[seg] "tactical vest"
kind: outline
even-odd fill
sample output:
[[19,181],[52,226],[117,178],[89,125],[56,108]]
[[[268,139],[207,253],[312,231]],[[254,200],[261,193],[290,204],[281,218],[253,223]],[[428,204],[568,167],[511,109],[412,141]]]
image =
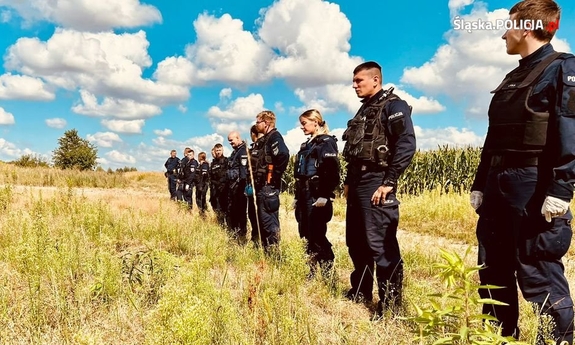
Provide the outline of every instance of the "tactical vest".
[[255,142],[250,150],[250,163],[253,175],[255,185],[260,186],[264,185],[266,180],[266,176],[268,171],[268,165],[273,163],[272,156],[267,152],[266,147],[268,141],[271,136],[275,130],[271,131],[271,132],[260,138]]
[[183,159],[180,161],[179,176],[178,174],[179,179],[190,182],[193,180],[195,172],[197,166],[197,162],[194,158],[194,160],[187,159]]
[[309,178],[317,175],[318,167],[321,163],[321,157],[319,157],[318,149],[320,149],[319,144],[332,140],[338,141],[335,137],[325,134],[321,134],[303,143],[302,144],[296,158],[294,169],[294,174],[296,178]]
[[228,165],[227,176],[229,181],[245,180],[247,176],[247,157],[245,154],[241,154],[247,149],[245,143],[243,143],[233,151],[228,161]]
[[211,164],[210,169],[210,180],[213,184],[218,185],[225,182],[228,163],[226,156],[219,159],[214,159]]
[[516,70],[510,72],[499,86],[493,91],[494,95],[488,110],[489,126],[484,149],[493,154],[511,153],[528,154],[537,154],[541,153],[546,143],[549,111],[537,112],[527,106],[528,101],[535,83],[543,72],[554,60],[566,57],[570,54],[558,53],[553,53],[537,64],[534,69]]
[[386,167],[389,149],[388,146],[388,140],[384,126],[381,120],[381,115],[386,104],[392,100],[400,98],[393,94],[391,89],[385,92],[374,102],[367,105],[363,105],[355,116],[347,124],[347,128],[343,134],[342,138],[346,142],[343,152],[343,156],[347,162],[360,162],[371,163],[381,167]]

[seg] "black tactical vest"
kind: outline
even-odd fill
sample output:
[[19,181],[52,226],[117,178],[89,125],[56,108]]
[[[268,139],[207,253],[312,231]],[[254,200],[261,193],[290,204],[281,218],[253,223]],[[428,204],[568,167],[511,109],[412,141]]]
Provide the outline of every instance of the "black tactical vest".
[[346,143],[343,150],[343,156],[347,162],[362,162],[375,164],[382,167],[387,167],[388,147],[388,140],[384,126],[381,120],[382,112],[387,102],[400,98],[392,93],[393,87],[383,93],[376,101],[367,105],[363,105],[353,119],[348,121],[346,130],[343,134],[342,138]]
[[524,154],[537,154],[541,153],[546,143],[549,112],[537,112],[528,107],[527,103],[535,82],[547,67],[555,60],[562,57],[563,53],[555,53],[550,55],[537,64],[534,69],[526,70],[517,69],[509,73],[503,81],[492,93],[494,93],[488,112],[489,126],[484,149],[493,154],[513,153]]
[[275,129],[264,136],[258,139],[252,146],[250,150],[250,165],[253,173],[254,183],[258,186],[265,184],[266,178],[268,171],[268,165],[273,163],[271,153],[266,152],[266,146],[268,141],[271,136],[275,131]]
[[315,176],[317,173],[317,165],[318,163],[317,150],[313,151],[317,144],[315,137],[314,139],[307,141],[301,145],[300,150],[297,155],[294,167],[294,174],[296,178],[309,178]]
[[214,159],[211,164],[210,169],[210,180],[213,184],[218,185],[224,183],[227,175],[227,169],[228,163],[227,158],[222,156],[220,159]]

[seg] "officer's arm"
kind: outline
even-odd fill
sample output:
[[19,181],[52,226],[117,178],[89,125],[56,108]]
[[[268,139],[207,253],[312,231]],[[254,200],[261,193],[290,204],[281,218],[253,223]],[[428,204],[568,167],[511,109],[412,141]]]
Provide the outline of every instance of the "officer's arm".
[[416,147],[416,140],[411,115],[411,111],[407,103],[402,100],[391,101],[386,110],[388,115],[387,127],[389,135],[390,156],[388,160],[388,167],[382,184],[395,186],[399,177],[405,170],[411,161],[415,153]]
[[319,183],[318,193],[320,197],[329,198],[334,196],[333,192],[340,182],[338,151],[336,140],[330,139],[324,142],[319,153],[320,157],[319,158],[320,163],[318,167]]
[[555,118],[556,123],[549,123],[549,126],[556,126],[559,144],[559,153],[558,162],[553,169],[553,179],[547,191],[547,195],[559,198],[569,202],[573,196],[575,177],[575,76],[575,56],[562,61],[559,69],[559,73],[557,83],[557,97],[555,109],[555,117],[551,113],[550,119]]
[[486,144],[490,135],[488,130],[485,142],[483,146],[482,151],[480,156],[480,160],[471,189],[471,191],[478,191],[483,192],[486,183],[487,177],[491,163],[491,155],[488,148]]
[[285,143],[283,138],[279,132],[275,132],[278,134],[273,136],[275,137],[269,139],[269,145],[268,149],[272,156],[273,171],[271,184],[279,189],[281,186],[281,182],[282,176],[286,169],[289,161],[289,151]]

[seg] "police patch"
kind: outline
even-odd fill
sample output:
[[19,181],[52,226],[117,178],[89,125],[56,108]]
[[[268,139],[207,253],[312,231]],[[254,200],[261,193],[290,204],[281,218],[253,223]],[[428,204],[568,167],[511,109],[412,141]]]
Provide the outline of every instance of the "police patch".
[[278,146],[274,146],[272,152],[273,150],[273,155],[276,156],[277,156],[279,152],[279,148]]
[[247,163],[247,159],[246,158],[242,158],[241,161],[241,165],[244,165],[244,167]]
[[337,155],[337,153],[332,153],[326,152],[325,154],[324,152],[324,157],[336,157]]
[[389,121],[391,121],[397,118],[400,118],[404,116],[403,112],[400,111],[400,112],[395,113],[389,116]]

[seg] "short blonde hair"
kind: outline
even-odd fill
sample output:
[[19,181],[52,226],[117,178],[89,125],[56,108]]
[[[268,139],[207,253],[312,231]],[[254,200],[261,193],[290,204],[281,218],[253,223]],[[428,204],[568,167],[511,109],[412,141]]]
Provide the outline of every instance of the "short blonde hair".
[[275,127],[276,121],[276,116],[272,111],[268,110],[265,110],[257,114],[256,118],[270,123],[273,127]]
[[301,114],[298,118],[304,118],[318,123],[319,128],[316,134],[318,135],[323,134],[328,134],[329,132],[329,128],[322,115],[318,110],[314,109],[309,109]]

